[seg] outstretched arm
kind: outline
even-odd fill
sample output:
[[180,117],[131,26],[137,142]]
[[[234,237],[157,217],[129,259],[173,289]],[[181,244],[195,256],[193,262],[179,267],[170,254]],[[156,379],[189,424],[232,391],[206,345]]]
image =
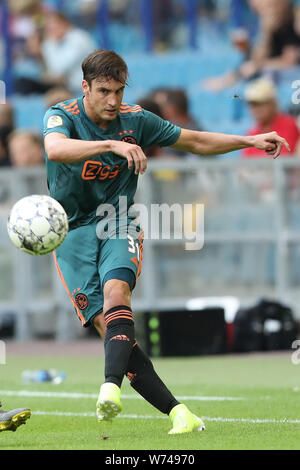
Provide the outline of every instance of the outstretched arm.
[[214,155],[227,153],[232,151],[239,150],[249,147],[254,147],[261,150],[265,150],[267,154],[277,158],[279,155],[283,146],[285,146],[289,152],[291,150],[287,141],[275,132],[273,132],[251,136],[244,136],[196,131],[182,129],[179,137],[176,143],[171,147],[173,148],[191,153],[202,155]]

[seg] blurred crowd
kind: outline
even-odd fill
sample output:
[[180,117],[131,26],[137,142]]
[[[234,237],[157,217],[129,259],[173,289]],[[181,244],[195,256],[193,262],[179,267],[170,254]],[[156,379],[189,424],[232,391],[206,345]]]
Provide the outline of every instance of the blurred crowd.
[[286,69],[298,65],[300,58],[300,10],[295,6],[291,0],[248,0],[249,6],[257,16],[259,23],[259,29],[254,41],[250,37],[249,31],[245,28],[238,28],[232,32],[232,39],[233,45],[241,51],[243,55],[243,60],[238,68],[227,73],[223,76],[209,79],[205,82],[204,86],[208,89],[216,91],[229,86],[239,80],[247,80],[254,79],[264,74],[271,76],[274,72]]
[[[81,94],[81,61],[100,44],[92,29],[99,2],[95,0],[78,0],[63,2],[69,7],[63,11],[54,8],[59,3],[52,0],[9,0],[11,16],[11,31],[13,39],[13,60],[14,94],[25,97],[34,94],[43,95],[46,109],[55,104]],[[230,30],[232,47],[238,49],[243,56],[239,66],[223,75],[209,78],[197,85],[208,93],[216,93],[238,82],[245,84],[242,98],[252,116],[254,126],[246,133],[251,134],[275,130],[289,141],[293,154],[300,154],[299,137],[298,110],[293,109],[294,116],[286,109],[281,109],[276,88],[276,71],[291,70],[300,65],[300,4],[291,0],[240,0],[257,23],[256,34],[252,23]],[[35,165],[43,162],[43,147],[40,135],[16,128],[13,103],[0,104],[0,166],[22,166]],[[140,97],[139,104],[144,108],[184,128],[196,130],[205,130],[203,125],[191,113],[186,90],[181,88],[158,88]],[[155,49],[159,50],[171,48],[175,27],[185,15],[184,2],[177,0],[153,0]],[[127,24],[136,21],[138,0],[109,0],[110,19]],[[202,18],[219,18],[221,1],[216,0],[199,1],[198,15]],[[149,157],[175,158],[184,156],[183,152],[153,147],[146,150]],[[262,157],[264,152],[248,149],[240,153],[244,158]]]

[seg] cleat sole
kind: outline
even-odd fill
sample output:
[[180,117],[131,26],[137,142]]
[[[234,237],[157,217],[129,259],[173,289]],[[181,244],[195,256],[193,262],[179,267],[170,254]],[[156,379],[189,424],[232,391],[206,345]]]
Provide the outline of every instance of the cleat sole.
[[120,413],[121,409],[120,405],[115,402],[108,400],[104,400],[99,402],[97,408],[97,412],[98,420],[101,421],[111,421]]

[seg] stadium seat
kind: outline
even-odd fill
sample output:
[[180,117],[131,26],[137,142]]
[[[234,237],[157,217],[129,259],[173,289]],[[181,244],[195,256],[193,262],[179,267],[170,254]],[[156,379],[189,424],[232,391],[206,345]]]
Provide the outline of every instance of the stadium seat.
[[15,112],[16,126],[19,128],[31,130],[38,132],[41,132],[43,125],[43,117],[46,110],[44,101],[43,96],[39,95],[32,95],[24,97],[15,95],[12,100],[12,102]]

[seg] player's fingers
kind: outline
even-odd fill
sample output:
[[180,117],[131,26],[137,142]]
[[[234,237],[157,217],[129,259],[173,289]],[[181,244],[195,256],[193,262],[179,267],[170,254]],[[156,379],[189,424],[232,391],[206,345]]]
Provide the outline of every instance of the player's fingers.
[[277,150],[277,144],[275,142],[269,143],[271,142],[267,142],[265,150],[267,153],[271,153]]
[[274,141],[270,141],[267,139],[265,143],[266,147],[265,150],[267,151],[271,151],[275,149],[276,149],[276,143]]
[[127,155],[128,165],[128,169],[131,169],[133,165],[133,161],[134,161],[132,156],[131,153],[128,153]]
[[136,170],[135,173],[138,174],[138,173],[142,174],[146,171],[147,165],[147,159],[142,149],[138,146],[133,150],[135,150],[135,154],[137,159],[138,159],[138,162],[136,166]]
[[139,155],[140,163],[140,172],[141,174],[145,173],[145,172],[147,168],[147,158],[144,153],[142,149],[140,148],[137,149]]
[[278,157],[280,154],[281,150],[283,146],[283,143],[282,142],[278,142],[276,151],[273,156],[274,159]]
[[135,166],[135,174],[137,175],[139,173],[140,167],[140,162],[139,155],[137,149],[133,148],[135,149],[132,149],[131,154],[134,160]]
[[289,143],[285,140],[287,139],[281,138],[283,144],[290,153],[291,149]]
[[290,146],[286,139],[280,136],[275,132],[273,132],[272,135],[274,135],[273,142],[277,144],[278,142],[281,143],[281,149],[283,145],[284,146],[285,146],[288,151],[290,152],[291,150]]

